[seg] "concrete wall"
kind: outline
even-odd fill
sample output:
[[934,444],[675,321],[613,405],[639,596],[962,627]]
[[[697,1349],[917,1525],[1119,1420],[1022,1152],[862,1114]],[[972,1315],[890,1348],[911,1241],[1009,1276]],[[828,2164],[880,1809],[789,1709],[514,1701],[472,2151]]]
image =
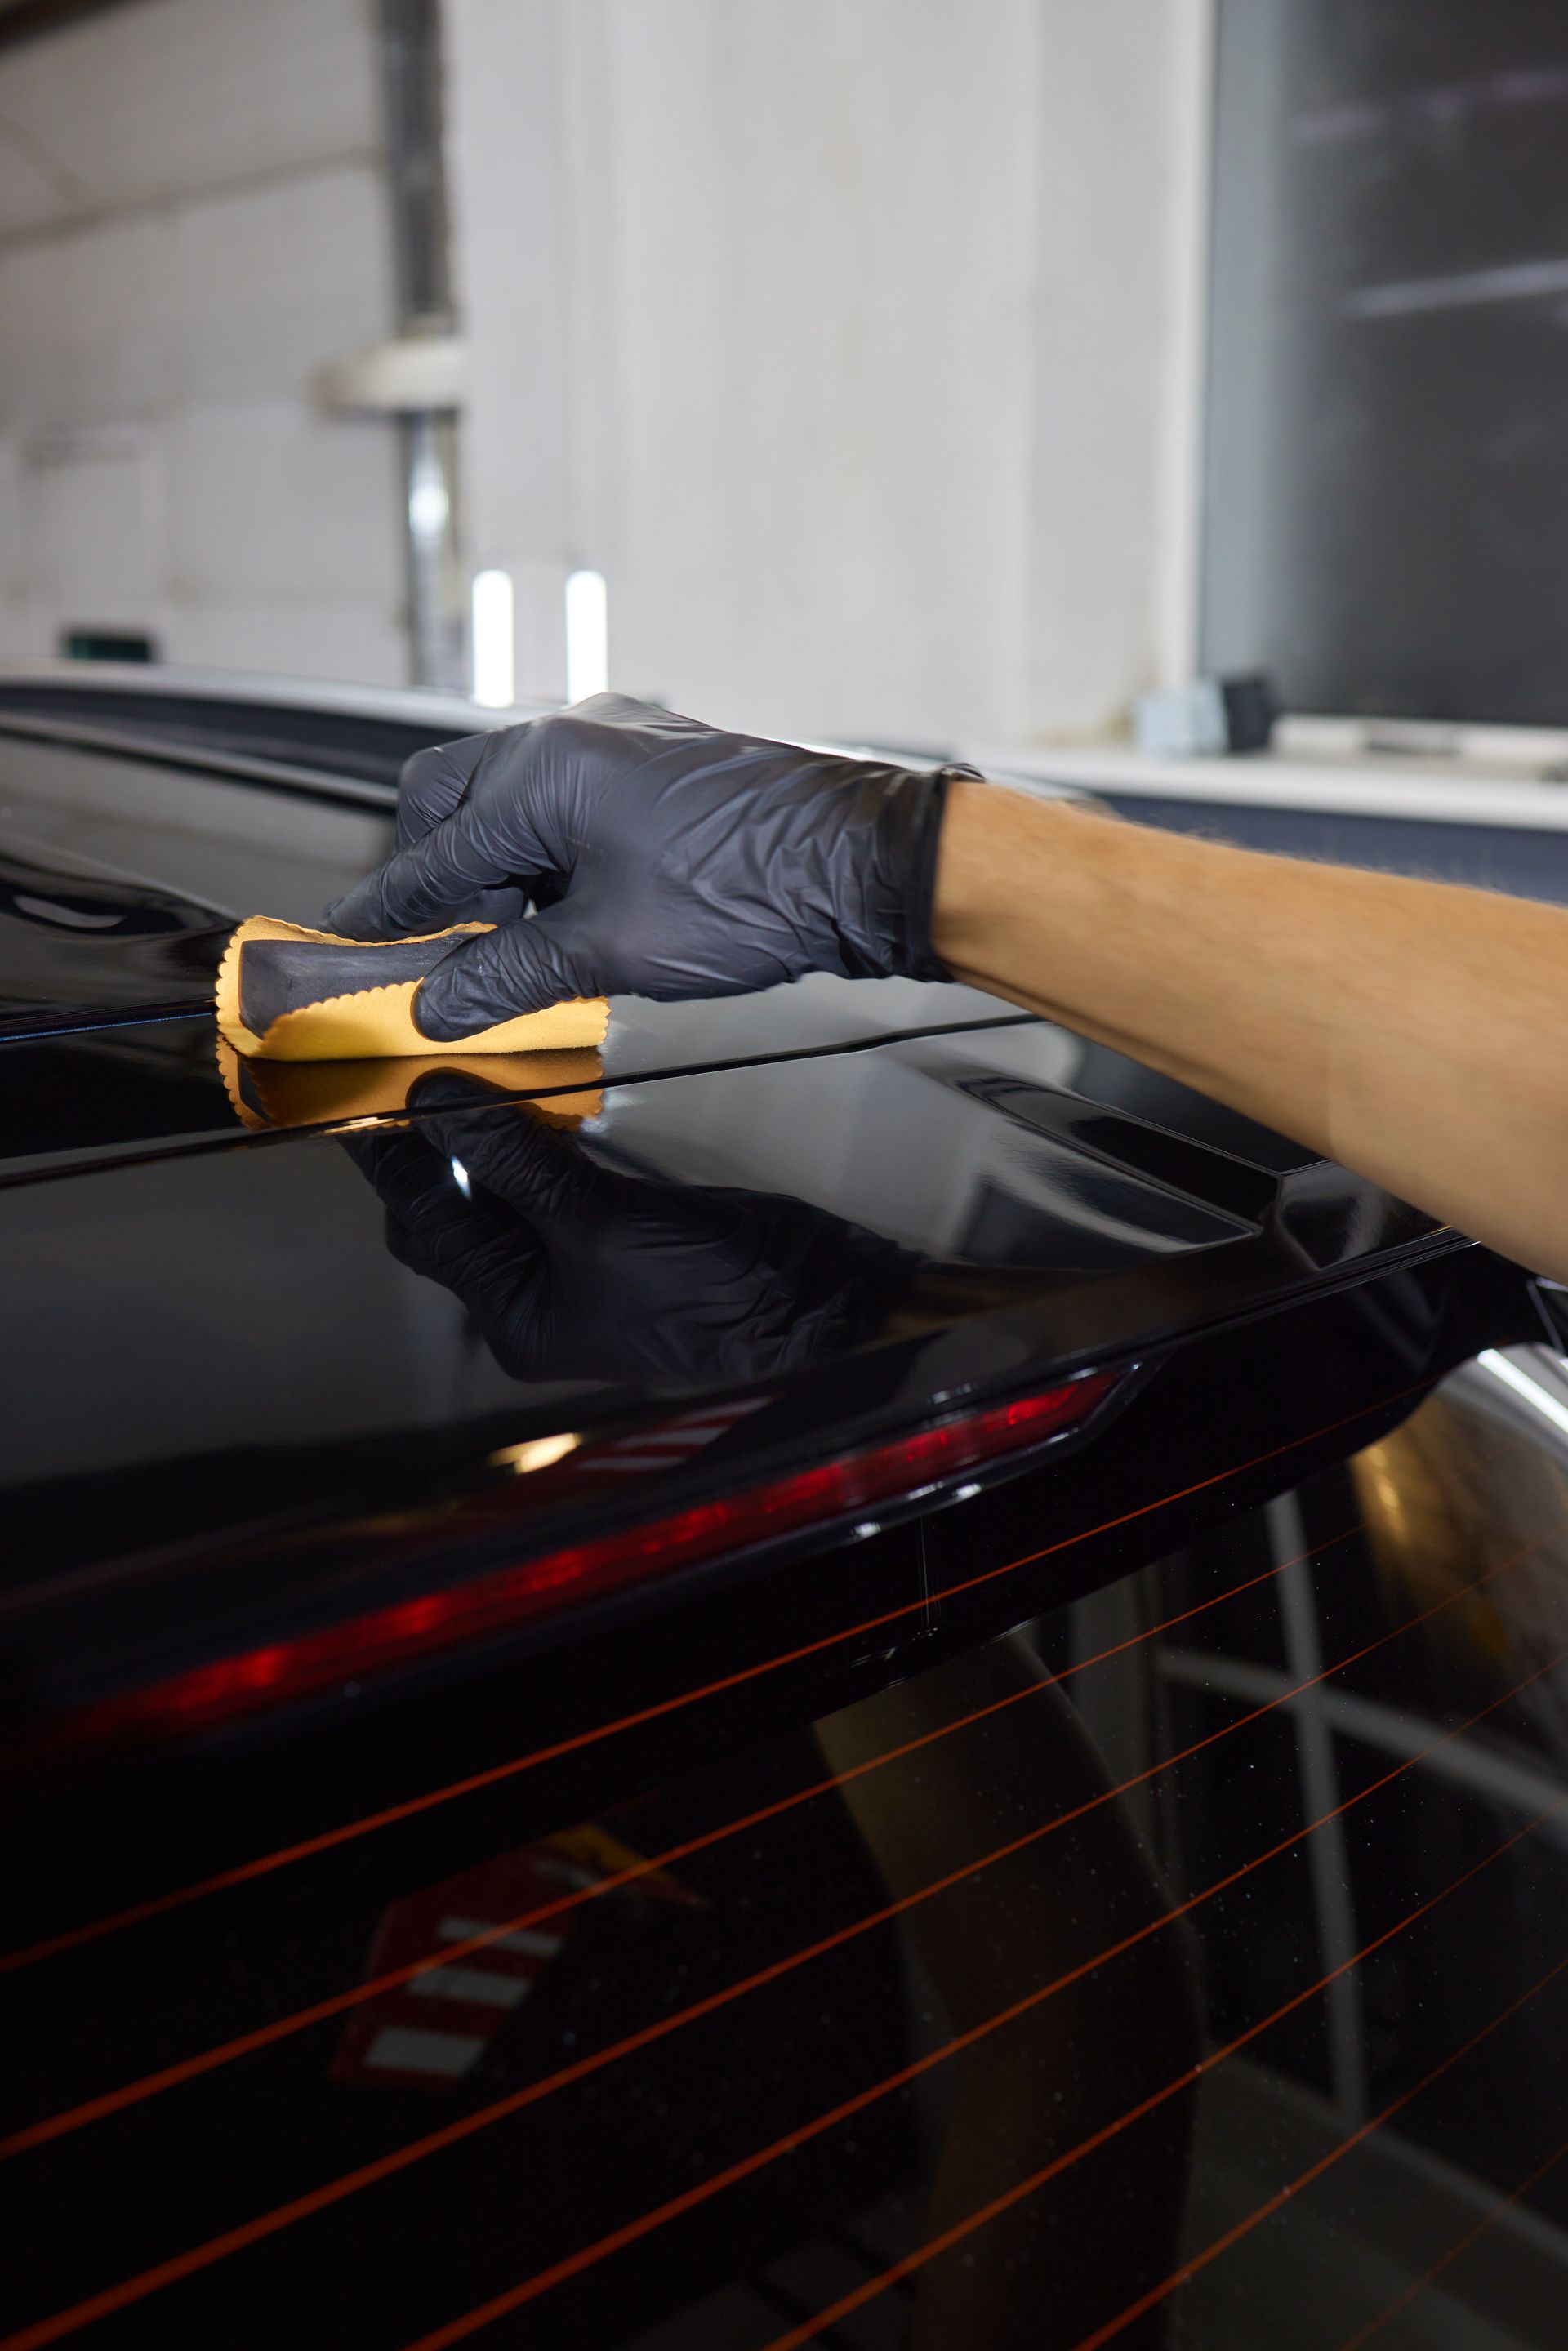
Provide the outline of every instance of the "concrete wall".
[[602,569],[610,581],[612,683],[723,720],[914,744],[1050,738],[1113,725],[1137,690],[1186,664],[1206,11],[1203,0],[448,0],[450,141],[460,287],[475,356],[465,473],[472,558],[511,569],[518,583],[518,690],[561,690],[561,581],[575,564]]
[[0,52],[0,658],[52,654],[69,626],[151,630],[170,660],[402,682],[406,667],[398,461],[392,426],[319,415],[308,390],[319,365],[392,330],[393,304],[372,0],[141,0]]

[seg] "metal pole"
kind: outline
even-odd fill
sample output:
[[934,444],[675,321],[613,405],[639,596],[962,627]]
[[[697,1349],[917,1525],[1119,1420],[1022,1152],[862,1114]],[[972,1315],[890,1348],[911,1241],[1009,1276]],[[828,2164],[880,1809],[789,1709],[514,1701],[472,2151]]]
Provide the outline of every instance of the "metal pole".
[[[406,336],[448,335],[454,328],[442,124],[443,86],[438,0],[381,0],[382,77],[400,331]],[[459,689],[466,683],[465,611],[460,559],[456,411],[430,409],[403,413],[401,427],[411,669],[415,684]]]

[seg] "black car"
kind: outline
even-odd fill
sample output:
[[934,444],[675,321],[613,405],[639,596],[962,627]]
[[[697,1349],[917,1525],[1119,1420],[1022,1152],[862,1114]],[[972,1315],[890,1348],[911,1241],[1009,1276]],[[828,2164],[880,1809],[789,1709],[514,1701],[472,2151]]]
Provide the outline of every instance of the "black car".
[[497,716],[431,698],[42,671],[0,680],[0,1245],[5,1262],[0,1840],[5,1900],[0,2351],[52,2343],[430,2351],[455,2342],[650,2351],[865,2346],[1558,2345],[1568,2267],[1568,1385],[1561,1294],[1334,1165],[1114,1054],[963,988],[821,981],[712,1005],[615,1003],[603,1055],[289,1069],[236,1062],[214,1034],[212,979],[235,921],[252,911],[305,920],[389,847],[402,759]]

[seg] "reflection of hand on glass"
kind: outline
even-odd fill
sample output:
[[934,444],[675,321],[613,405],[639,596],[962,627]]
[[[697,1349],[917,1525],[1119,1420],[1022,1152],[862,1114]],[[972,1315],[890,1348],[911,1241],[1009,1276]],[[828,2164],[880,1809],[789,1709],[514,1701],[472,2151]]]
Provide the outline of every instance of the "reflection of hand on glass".
[[420,1084],[414,1125],[345,1138],[344,1145],[386,1204],[388,1246],[402,1263],[450,1289],[472,1313],[502,1368],[517,1378],[583,1378],[682,1383],[764,1376],[869,1337],[919,1262],[899,1247],[794,1199],[719,1188],[679,1187],[602,1167],[574,1134],[549,1125],[526,1104],[497,1112],[468,1079],[436,1074]]

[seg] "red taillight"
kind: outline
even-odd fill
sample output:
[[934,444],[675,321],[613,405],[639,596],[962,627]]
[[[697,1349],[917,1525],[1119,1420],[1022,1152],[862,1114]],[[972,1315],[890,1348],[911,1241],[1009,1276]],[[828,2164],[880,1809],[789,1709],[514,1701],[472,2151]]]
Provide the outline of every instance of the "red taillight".
[[1086,1418],[1116,1384],[1112,1374],[1091,1374],[1057,1388],[955,1420],[920,1435],[883,1445],[618,1532],[563,1549],[302,1635],[222,1659],[89,1708],[62,1722],[60,1733],[72,1746],[135,1735],[188,1735],[450,1648],[572,1605],[879,1504],[906,1499],[920,1489],[1061,1433]]

